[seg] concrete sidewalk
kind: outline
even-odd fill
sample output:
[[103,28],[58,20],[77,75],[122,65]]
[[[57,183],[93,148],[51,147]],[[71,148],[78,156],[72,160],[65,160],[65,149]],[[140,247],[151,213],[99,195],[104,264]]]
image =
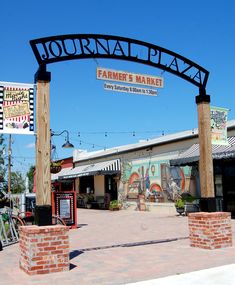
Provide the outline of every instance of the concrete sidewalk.
[[[79,229],[69,230],[70,240],[70,261],[71,269],[67,272],[46,275],[28,276],[19,269],[19,249],[17,244],[5,248],[0,254],[0,285],[12,284],[17,285],[46,285],[54,282],[58,285],[77,284],[91,285],[95,284],[104,285],[114,285],[133,283],[143,281],[142,284],[176,284],[182,278],[186,278],[179,284],[194,284],[194,279],[201,285],[214,284],[218,283],[206,283],[209,277],[213,281],[213,276],[225,284],[230,284],[228,278],[234,278],[230,269],[234,272],[235,254],[235,246],[228,248],[213,250],[206,250],[190,247],[188,237],[188,217],[170,216],[160,217],[157,213],[149,212],[141,212],[124,210],[116,212],[96,210],[78,209],[78,217]],[[235,221],[232,219],[234,237]]]
[[196,285],[200,284],[201,285],[222,285],[220,284],[228,285],[232,285],[234,284],[235,276],[235,264],[230,264],[232,265],[226,265],[198,271],[183,274],[179,275],[174,275],[167,277],[161,278],[145,281],[133,283],[125,284],[128,285],[171,285],[169,284],[180,285],[185,284]]

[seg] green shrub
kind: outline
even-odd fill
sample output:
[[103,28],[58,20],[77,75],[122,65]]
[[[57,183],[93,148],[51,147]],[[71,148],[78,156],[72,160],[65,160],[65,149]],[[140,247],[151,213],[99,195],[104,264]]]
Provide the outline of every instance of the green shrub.
[[113,200],[109,202],[111,203],[110,204],[109,207],[112,208],[118,208],[119,207],[118,200]]
[[185,204],[184,200],[183,199],[179,199],[175,201],[175,207],[178,208],[184,208]]

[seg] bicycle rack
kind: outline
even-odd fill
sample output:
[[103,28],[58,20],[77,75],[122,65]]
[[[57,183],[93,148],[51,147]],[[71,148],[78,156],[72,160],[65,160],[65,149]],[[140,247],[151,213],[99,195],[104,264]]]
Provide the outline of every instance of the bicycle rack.
[[[0,209],[0,240],[2,244],[3,247],[12,244],[17,243],[19,240],[19,236],[16,230],[13,222],[11,216],[10,217],[7,213],[7,222],[3,217],[4,212],[3,214]],[[8,231],[6,231],[6,226],[5,228],[6,223],[9,227]]]

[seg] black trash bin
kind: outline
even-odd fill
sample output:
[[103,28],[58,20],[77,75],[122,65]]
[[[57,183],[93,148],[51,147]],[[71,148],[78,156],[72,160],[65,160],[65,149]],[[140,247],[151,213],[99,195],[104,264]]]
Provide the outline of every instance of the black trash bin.
[[52,209],[51,205],[36,205],[35,208],[35,224],[39,226],[45,226],[52,225]]
[[223,199],[221,198],[214,197],[210,197],[208,198],[200,198],[200,199],[199,203],[200,211],[205,212],[218,212],[223,211]]

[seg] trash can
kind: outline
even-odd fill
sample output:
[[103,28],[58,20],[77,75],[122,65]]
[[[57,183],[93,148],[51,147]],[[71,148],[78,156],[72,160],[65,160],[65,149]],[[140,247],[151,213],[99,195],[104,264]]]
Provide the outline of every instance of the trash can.
[[200,210],[200,211],[205,212],[219,212],[223,211],[223,198],[211,197],[207,198],[200,198],[199,204]]

